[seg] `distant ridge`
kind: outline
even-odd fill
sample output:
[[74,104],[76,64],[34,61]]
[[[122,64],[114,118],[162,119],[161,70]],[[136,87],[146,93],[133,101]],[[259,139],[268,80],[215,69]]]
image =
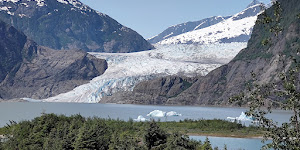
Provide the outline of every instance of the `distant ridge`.
[[[199,21],[191,22],[184,23],[172,26],[167,29],[158,35],[151,38],[147,40],[151,43],[166,44],[206,44],[218,42],[219,43],[244,42],[246,42],[250,39],[250,35],[252,31],[257,16],[261,11],[261,6],[264,4],[256,0],[253,0],[247,7],[246,9],[232,16],[222,17],[220,16],[207,18]],[[231,33],[236,33],[235,35],[231,35]],[[237,27],[238,24],[241,24],[241,26]]]
[[261,10],[261,5],[263,4],[258,4],[249,7],[242,11],[238,13],[223,21],[208,27],[201,29],[192,31],[172,37],[158,42],[160,44],[205,44],[220,43],[243,42],[247,42],[250,38],[252,31],[254,25],[257,18],[257,15],[260,14]]
[[165,39],[169,38],[185,33],[192,31],[201,29],[218,23],[227,19],[231,17],[231,16],[224,17],[220,16],[214,16],[212,17],[203,19],[199,21],[189,22],[184,23],[172,26],[168,28],[161,33],[147,40],[149,41],[149,42],[154,44]]

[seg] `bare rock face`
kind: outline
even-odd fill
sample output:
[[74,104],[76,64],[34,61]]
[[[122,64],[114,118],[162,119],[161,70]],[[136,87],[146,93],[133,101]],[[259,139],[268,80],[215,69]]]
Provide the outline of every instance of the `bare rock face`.
[[102,74],[103,74],[107,67],[107,64],[105,60],[98,59],[91,55],[83,51],[76,51],[72,50],[68,51],[64,50],[58,51],[37,45],[36,43],[28,39],[25,35],[14,28],[1,21],[0,22],[0,94],[0,98],[5,99],[9,99],[26,97],[33,98],[44,98],[56,95],[70,90],[79,85],[86,83],[93,78]]
[[116,93],[111,96],[104,97],[100,102],[103,103],[120,103],[141,104],[153,104],[157,105],[161,104],[165,104],[169,98],[175,97],[183,91],[191,86],[195,81],[196,80],[186,77],[169,76],[167,77],[163,77],[157,78],[153,80],[148,81],[144,81],[136,85],[136,86],[132,92],[120,92]]

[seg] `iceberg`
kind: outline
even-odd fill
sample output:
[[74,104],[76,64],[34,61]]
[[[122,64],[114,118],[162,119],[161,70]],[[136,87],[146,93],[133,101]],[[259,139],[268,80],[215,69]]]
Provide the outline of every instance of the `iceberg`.
[[147,116],[152,117],[166,117],[166,112],[159,110],[155,110],[153,111],[148,114],[147,115]]
[[148,114],[147,115],[147,116],[152,117],[163,117],[178,116],[182,116],[182,114],[180,114],[174,111],[166,112],[159,110],[155,110],[153,111]]
[[148,120],[148,119],[145,118],[141,115],[139,115],[137,119],[134,119],[134,121],[139,122],[144,122]]
[[182,116],[182,114],[180,114],[174,111],[169,111],[171,112],[167,112],[166,115],[167,116]]
[[239,117],[228,117],[226,118],[232,121],[236,120],[239,121],[254,121],[255,120],[253,116],[247,116],[243,111]]

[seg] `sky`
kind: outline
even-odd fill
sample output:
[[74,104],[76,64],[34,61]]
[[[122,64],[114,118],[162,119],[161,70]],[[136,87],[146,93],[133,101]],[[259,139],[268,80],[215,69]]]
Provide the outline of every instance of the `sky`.
[[[241,11],[247,7],[253,0],[81,0],[83,3],[100,12],[108,15],[122,24],[136,31],[140,34],[147,39],[152,37],[160,33],[169,27],[178,24],[190,21],[196,21],[213,16],[226,16],[235,14]],[[266,4],[271,2],[269,0],[258,0]]]

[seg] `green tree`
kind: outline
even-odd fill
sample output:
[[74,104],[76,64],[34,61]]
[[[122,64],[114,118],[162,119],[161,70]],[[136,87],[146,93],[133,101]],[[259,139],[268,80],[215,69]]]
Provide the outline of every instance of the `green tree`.
[[156,147],[162,147],[167,141],[167,136],[165,132],[159,128],[159,126],[154,122],[156,121],[151,121],[150,124],[150,126],[147,131],[145,137],[145,143],[148,149],[150,149]]
[[75,150],[84,149],[88,150],[90,149],[105,150],[109,148],[110,138],[110,132],[103,119],[99,119],[95,118],[93,119],[88,119],[85,123],[82,128],[79,129],[79,133],[74,144]]
[[170,150],[174,150],[191,149],[195,149],[198,147],[196,146],[201,146],[201,142],[196,141],[192,140],[189,139],[188,136],[185,136],[177,132],[172,133],[168,138],[167,141],[167,147],[164,149]]
[[[299,123],[300,107],[300,84],[299,71],[300,65],[299,61],[297,62],[299,51],[299,44],[295,43],[289,44],[287,39],[286,45],[293,45],[288,48],[288,55],[284,54],[278,55],[285,60],[280,61],[291,61],[284,64],[290,63],[289,71],[284,71],[273,78],[279,79],[272,83],[262,84],[261,81],[257,80],[256,74],[252,73],[253,79],[253,83],[249,84],[247,90],[239,95],[231,98],[230,101],[242,104],[248,103],[250,107],[246,114],[255,118],[259,126],[265,130],[264,140],[271,139],[271,143],[264,146],[264,148],[283,149],[299,149],[300,145],[300,132],[299,128],[300,122]],[[263,14],[264,17],[259,21],[267,25],[266,29],[268,29],[270,33],[274,33],[274,36],[268,38],[268,42],[274,42],[272,44],[282,37],[278,36],[283,31],[283,27],[286,31],[290,27],[292,22],[295,24],[300,25],[296,13],[298,13],[292,10],[300,10],[296,0],[292,2],[291,1],[282,1],[286,10],[284,12],[279,1],[273,1],[273,5],[268,13],[272,16],[268,16],[266,10]],[[265,116],[271,113],[273,108],[278,108],[292,112],[292,115],[289,121],[282,124],[279,124]],[[295,3],[295,5],[287,5],[287,3]],[[262,44],[268,44],[264,40]],[[300,38],[297,38],[293,41],[296,41]],[[283,11],[285,15],[281,15]],[[289,57],[292,59],[287,59]]]
[[206,136],[206,139],[202,146],[201,145],[200,150],[213,150],[209,140]]
[[[249,111],[246,112],[247,115],[254,117],[259,124],[259,126],[266,130],[266,132],[264,136],[264,140],[272,139],[271,143],[264,146],[267,150],[268,148],[281,149],[299,149],[300,145],[300,131],[299,127],[300,123],[299,117],[300,113],[300,94],[299,87],[300,87],[298,75],[299,75],[299,66],[292,69],[287,73],[281,73],[279,76],[281,80],[280,84],[270,83],[272,84],[265,84],[261,85],[256,82],[259,82],[255,79],[251,87],[248,88],[249,91],[232,98],[230,101],[245,101],[249,103],[250,107]],[[283,110],[291,111],[292,115],[289,122],[286,122],[280,125],[275,122],[267,117],[266,116],[267,114],[272,113],[272,108],[279,108]],[[253,74],[254,79],[256,74]],[[264,108],[267,106],[267,109]]]

